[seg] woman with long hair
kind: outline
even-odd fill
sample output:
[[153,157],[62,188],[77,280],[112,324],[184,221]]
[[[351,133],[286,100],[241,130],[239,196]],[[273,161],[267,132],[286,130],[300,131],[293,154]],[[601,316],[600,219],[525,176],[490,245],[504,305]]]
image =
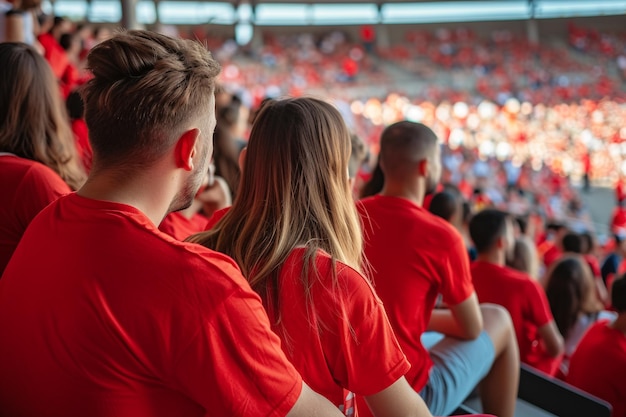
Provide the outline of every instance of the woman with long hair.
[[0,80],[0,176],[3,180],[0,184],[0,193],[3,197],[0,207],[0,273],[3,271],[27,226],[39,211],[60,196],[78,188],[84,181],[85,175],[76,154],[73,136],[60,95],[59,87],[46,61],[31,47],[22,43],[1,43],[0,48],[0,66],[2,73]]
[[359,221],[349,184],[348,167],[351,146],[349,132],[339,112],[328,103],[312,98],[294,98],[267,102],[254,121],[247,149],[242,156],[243,166],[239,191],[232,206],[210,230],[190,239],[228,255],[236,261],[252,287],[262,298],[275,332],[282,338],[284,351],[309,385],[339,407],[347,416],[355,412],[354,394],[364,396],[374,416],[431,415],[419,396],[403,378],[409,366],[394,336],[382,305],[362,273],[362,239]]
[[616,314],[603,310],[603,304],[598,297],[590,268],[582,257],[575,255],[562,257],[548,272],[546,284],[546,293],[555,322],[564,340],[565,353],[560,368],[562,375],[567,375],[569,363],[569,359],[574,352],[586,330],[593,324],[601,319],[614,319]]

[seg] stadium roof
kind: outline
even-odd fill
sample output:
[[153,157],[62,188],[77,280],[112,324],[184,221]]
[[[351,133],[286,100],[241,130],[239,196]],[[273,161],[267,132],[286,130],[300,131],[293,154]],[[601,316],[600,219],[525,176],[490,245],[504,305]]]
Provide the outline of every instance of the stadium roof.
[[[217,1],[195,0],[138,0],[137,17],[141,24],[154,24],[158,18],[164,24],[200,24],[231,25],[239,23],[251,23],[258,26],[301,26],[314,25],[399,24],[516,20],[526,20],[532,17],[540,19],[626,15],[626,0],[533,0],[476,0],[378,0],[374,1],[362,0],[223,0]],[[93,22],[119,22],[122,14],[120,0],[55,0],[53,6],[47,2],[48,11],[54,10],[55,14],[67,16],[76,20],[88,19]]]

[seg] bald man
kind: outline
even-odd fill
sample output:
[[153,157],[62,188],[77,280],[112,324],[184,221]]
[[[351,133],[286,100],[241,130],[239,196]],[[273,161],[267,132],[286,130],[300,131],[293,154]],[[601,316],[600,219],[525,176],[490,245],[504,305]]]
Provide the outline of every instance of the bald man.
[[[436,134],[426,125],[404,121],[389,126],[382,133],[379,160],[385,179],[381,193],[360,201],[358,206],[364,225],[365,253],[370,263],[375,289],[385,305],[390,320],[402,347],[412,366],[407,378],[414,388],[424,399],[434,415],[449,415],[459,406],[478,383],[482,384],[481,395],[484,411],[502,417],[513,417],[519,377],[519,354],[510,317],[504,308],[493,305],[479,305],[472,283],[468,259],[462,237],[449,223],[425,210],[422,206],[425,194],[434,192],[441,176],[440,148]],[[428,348],[422,344],[421,337],[425,331],[439,332],[439,341]],[[440,293],[447,309],[433,309]]]

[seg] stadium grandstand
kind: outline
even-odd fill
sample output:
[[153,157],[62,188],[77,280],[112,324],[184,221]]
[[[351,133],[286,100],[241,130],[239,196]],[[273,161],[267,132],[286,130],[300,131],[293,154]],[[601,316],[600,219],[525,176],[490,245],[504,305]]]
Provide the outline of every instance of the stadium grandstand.
[[[190,245],[186,239],[211,247],[196,234],[228,224],[227,208],[246,199],[238,198],[245,180],[239,166],[257,116],[266,103],[288,97],[315,97],[334,104],[352,136],[351,199],[369,202],[387,186],[379,158],[388,127],[404,121],[431,128],[441,151],[440,180],[433,190],[425,190],[435,170],[431,155],[420,155],[419,173],[412,179],[419,185],[419,211],[441,217],[439,228],[459,240],[463,258],[463,270],[470,287],[477,282],[475,268],[494,261],[508,278],[532,281],[530,293],[520,294],[529,310],[517,315],[506,301],[496,300],[514,284],[491,283],[493,300],[474,290],[475,301],[501,305],[510,311],[522,363],[515,415],[519,417],[626,417],[625,374],[609,373],[613,359],[617,370],[626,363],[623,339],[615,342],[617,352],[596,353],[587,334],[626,324],[623,299],[626,271],[626,0],[339,0],[224,0],[0,0],[0,13],[15,8],[26,14],[24,41],[46,58],[65,104],[81,176],[74,178],[54,165],[28,156],[56,172],[62,185],[42,207],[69,198],[64,195],[77,190],[92,169],[94,152],[84,111],[86,94],[99,94],[94,78],[103,85],[110,81],[87,65],[92,48],[115,37],[120,28],[154,31],[172,38],[199,40],[222,67],[216,79],[214,151],[207,178],[187,209],[165,214],[149,228],[179,245]],[[3,310],[10,288],[3,282],[5,266],[14,280],[27,262],[10,259],[30,219],[10,243],[3,220],[14,206],[0,203],[0,339],[12,329],[7,319],[15,303]],[[484,411],[479,387],[451,415],[479,414]],[[518,334],[529,338],[528,357],[549,352],[547,328],[554,332],[548,368],[527,359]],[[444,284],[428,291],[439,294],[436,309],[445,310],[454,294]],[[4,405],[21,406],[1,392],[9,386],[0,368],[0,416]],[[343,414],[356,403],[350,390],[343,386]],[[609,384],[620,379],[619,388],[585,383],[591,374]],[[494,230],[472,232],[472,221],[493,225]],[[603,358],[595,369],[581,371],[594,354]],[[0,147],[0,173],[4,159],[19,152]],[[8,115],[14,98],[0,95]],[[317,178],[321,180],[332,167],[320,166]],[[562,269],[568,283],[556,288]],[[1,147],[9,136],[0,129]],[[272,229],[264,243],[279,234]],[[0,78],[8,65],[0,61]],[[390,258],[401,251],[390,248]],[[616,281],[620,292],[610,291]]]

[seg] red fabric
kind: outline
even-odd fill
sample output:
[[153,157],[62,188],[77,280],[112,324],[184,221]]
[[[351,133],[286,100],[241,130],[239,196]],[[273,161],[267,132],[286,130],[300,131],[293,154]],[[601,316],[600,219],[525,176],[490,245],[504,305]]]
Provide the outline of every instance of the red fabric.
[[520,353],[520,360],[550,375],[554,375],[558,367],[559,360],[548,356],[539,342],[538,328],[547,324],[553,320],[546,294],[538,282],[533,280],[525,274],[510,268],[482,261],[476,261],[470,266],[475,289],[481,303],[493,303],[503,306],[509,311],[514,325]]
[[281,351],[279,339],[272,331],[259,297],[251,290],[234,262],[229,258],[198,245],[179,242],[161,232],[138,209],[122,204],[93,200],[72,193],[54,202],[34,220],[24,236],[0,283],[0,408],[7,415],[125,416],[283,416],[293,407],[301,392],[301,378]]
[[38,36],[38,40],[44,49],[44,57],[49,63],[55,77],[59,80],[61,80],[69,64],[67,54],[64,50],[50,33],[45,33]]
[[600,321],[589,329],[579,344],[570,361],[569,370],[566,381],[571,384],[589,393],[607,401],[613,406],[613,417],[626,417],[626,384],[623,379],[626,374],[626,336],[618,330],[611,328],[606,321]]
[[543,256],[544,266],[549,267],[563,255],[563,253],[557,246],[552,243],[550,243],[550,245],[546,251]]
[[[409,370],[410,365],[403,353],[393,332],[382,304],[371,286],[361,274],[340,262],[336,263],[337,284],[333,284],[333,267],[330,256],[321,251],[316,254],[315,265],[319,275],[310,269],[308,281],[313,283],[309,289],[313,306],[307,299],[301,275],[304,262],[304,249],[295,249],[281,267],[280,278],[279,306],[281,323],[273,326],[274,331],[281,337],[283,350],[310,387],[341,408],[346,415],[353,415],[350,408],[355,406],[352,393],[365,396],[375,394],[390,386]],[[271,323],[276,323],[279,316],[269,302],[268,313]]]
[[217,222],[223,218],[230,209],[231,208],[230,206],[225,208],[215,211],[209,219],[205,227],[205,230],[209,230],[213,228]]
[[452,307],[466,300],[473,292],[467,252],[462,238],[456,230],[442,219],[435,216],[407,199],[377,195],[360,201],[358,207],[364,226],[365,254],[371,265],[374,286],[386,309],[401,346],[412,366],[406,377],[416,391],[420,391],[426,383],[432,362],[426,349],[422,346],[420,337],[427,327],[438,293],[442,293],[444,302]]
[[617,233],[626,231],[626,208],[617,207],[613,212],[611,219],[611,233]]
[[71,127],[74,134],[75,141],[77,152],[87,173],[89,173],[92,165],[93,153],[89,140],[88,127],[83,119],[75,119],[71,121]]
[[35,216],[50,203],[63,195],[71,192],[70,188],[54,171],[40,163],[30,160],[10,155],[0,156],[0,195],[2,196],[0,206],[0,276],[4,270],[27,227]]
[[589,266],[591,270],[594,277],[596,278],[600,277],[601,279],[601,268],[598,260],[596,256],[589,254],[584,254],[583,257]]
[[178,240],[182,241],[193,234],[201,232],[205,230],[208,222],[208,219],[204,216],[197,213],[192,216],[192,218],[188,218],[179,212],[175,212],[167,215],[159,226],[159,229]]
[[615,189],[616,198],[619,203],[625,199],[626,199],[626,191],[624,185],[624,181],[620,179],[617,183]]

